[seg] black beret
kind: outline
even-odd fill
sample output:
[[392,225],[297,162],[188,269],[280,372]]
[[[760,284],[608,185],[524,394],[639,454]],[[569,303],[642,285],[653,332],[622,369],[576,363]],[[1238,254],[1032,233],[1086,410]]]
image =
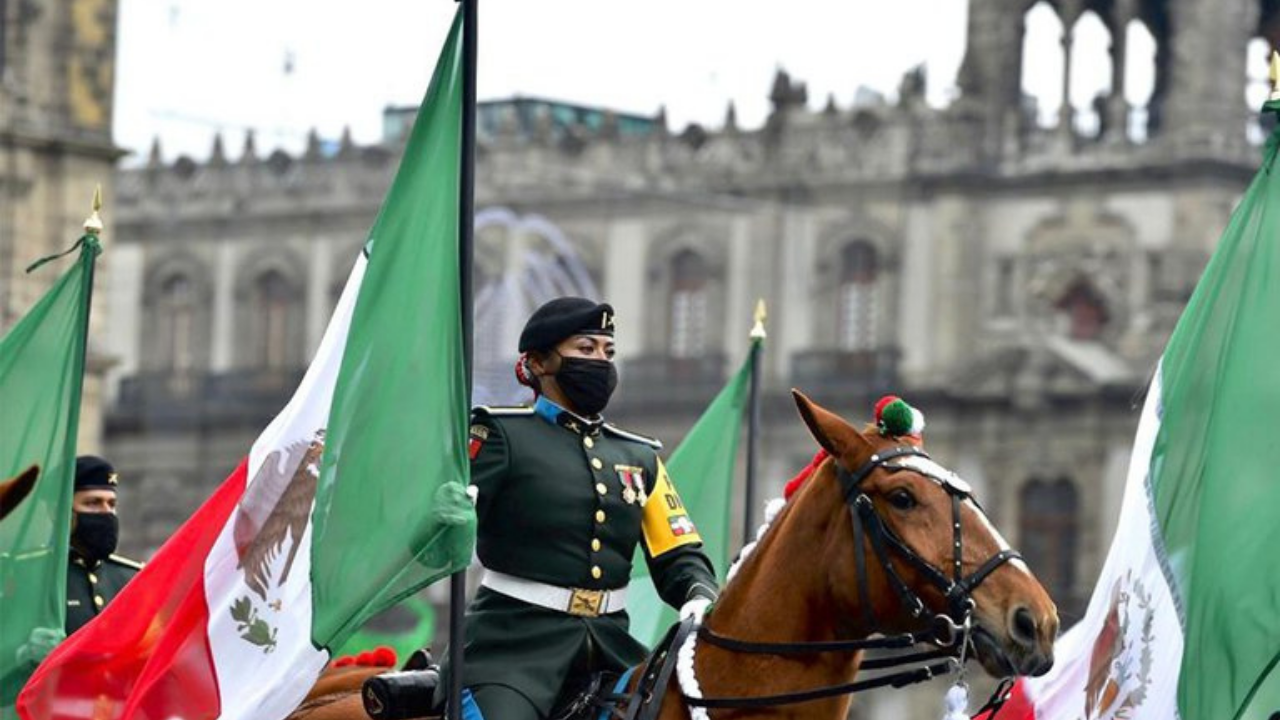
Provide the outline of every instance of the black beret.
[[539,307],[528,320],[520,336],[518,348],[520,352],[550,349],[566,339],[575,335],[584,334],[614,336],[614,311],[611,305],[577,297],[560,297],[552,300]]
[[98,489],[104,489],[117,490],[117,474],[115,468],[106,460],[98,456],[86,455],[77,457],[74,487],[75,491]]

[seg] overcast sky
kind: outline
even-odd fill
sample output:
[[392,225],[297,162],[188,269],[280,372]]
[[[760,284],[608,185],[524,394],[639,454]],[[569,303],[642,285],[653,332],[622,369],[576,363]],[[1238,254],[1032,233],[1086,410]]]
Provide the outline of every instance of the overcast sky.
[[[665,104],[672,129],[679,130],[691,121],[718,128],[732,99],[743,126],[759,126],[768,111],[767,92],[778,67],[808,84],[810,104],[819,109],[830,93],[846,108],[860,86],[893,96],[903,72],[921,63],[928,69],[930,103],[941,107],[954,97],[954,80],[964,52],[967,0],[543,0],[481,0],[479,98],[537,96],[649,115]],[[357,142],[371,143],[381,138],[381,114],[385,106],[418,104],[457,4],[447,0],[121,0],[115,140],[143,157],[153,137],[160,136],[166,160],[184,154],[206,158],[215,132],[222,132],[231,157],[238,156],[246,128],[255,128],[261,155],[276,147],[300,150],[309,127],[334,140],[349,125]],[[1062,95],[1061,25],[1043,2],[1028,15],[1023,86],[1040,100],[1042,121],[1053,123]],[[1071,103],[1081,109],[1110,85],[1109,38],[1097,17],[1087,13],[1076,30]],[[1154,42],[1136,23],[1128,29],[1129,62],[1125,91],[1131,103],[1143,105],[1153,86]],[[1265,94],[1265,43],[1249,61],[1259,80],[1253,94]]]
[[[819,107],[830,92],[846,107],[859,86],[894,92],[903,71],[924,62],[930,72],[932,101],[945,103],[963,52],[967,4],[961,0],[792,0],[768,2],[713,0],[481,0],[479,92],[480,99],[532,95],[649,114],[665,103],[673,129],[692,121],[718,127],[730,99],[736,103],[741,123],[752,127],[764,121],[769,85],[778,66],[808,83],[811,104]],[[275,146],[299,147],[309,126],[332,138],[349,124],[358,142],[374,142],[380,135],[383,106],[418,104],[456,5],[450,0],[121,0],[115,140],[144,154],[153,136],[160,136],[168,160],[181,153],[206,156],[215,130],[225,133],[229,154],[237,156],[245,127],[256,128],[260,153]]]

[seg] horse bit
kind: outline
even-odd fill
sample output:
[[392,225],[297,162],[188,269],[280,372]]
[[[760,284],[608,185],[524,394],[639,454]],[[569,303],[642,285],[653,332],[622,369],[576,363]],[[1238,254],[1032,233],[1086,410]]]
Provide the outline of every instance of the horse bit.
[[[927,613],[924,601],[901,578],[890,559],[890,548],[940,591],[947,601],[947,612],[933,614],[927,631],[851,641],[764,643],[743,641],[721,636],[703,626],[695,630],[701,640],[731,652],[750,654],[791,655],[869,650],[904,650],[923,643],[932,643],[940,649],[865,659],[860,669],[879,670],[914,664],[919,666],[865,680],[793,693],[752,697],[684,698],[688,705],[714,709],[771,707],[849,694],[886,686],[902,687],[963,670],[972,628],[973,592],[996,568],[1022,555],[1006,547],[993,555],[968,576],[962,575],[963,543],[960,506],[968,499],[981,511],[967,482],[935,462],[922,449],[904,445],[872,455],[864,464],[851,473],[836,461],[837,473],[852,520],[859,599],[868,629],[877,625],[870,602],[864,534],[870,543],[891,587],[913,618],[922,618]],[[924,559],[888,527],[860,483],[881,467],[892,471],[911,470],[933,481],[948,493],[952,505],[953,557],[951,577]],[[1007,699],[1012,683],[1006,678],[978,714],[992,709],[992,718]]]

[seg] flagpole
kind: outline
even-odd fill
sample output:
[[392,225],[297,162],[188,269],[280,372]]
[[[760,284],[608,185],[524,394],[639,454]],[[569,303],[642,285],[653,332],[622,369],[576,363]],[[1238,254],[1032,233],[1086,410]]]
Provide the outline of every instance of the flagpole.
[[764,325],[767,315],[764,299],[758,299],[754,314],[754,323],[750,333],[751,342],[751,369],[749,399],[745,492],[743,530],[743,547],[753,541],[755,532],[753,517],[756,502],[755,495],[755,486],[757,455],[757,440],[760,417],[760,360],[764,340],[767,334]]
[[[83,377],[87,370],[88,360],[90,323],[95,275],[97,249],[89,247],[88,251],[94,254],[87,270],[87,288],[85,294],[85,305],[84,338],[81,363],[81,384],[83,393]],[[100,215],[102,205],[102,198],[101,185],[96,185],[90,215],[84,222],[83,227],[84,236],[92,238],[94,243],[100,242],[100,236],[105,227]]]
[[[469,406],[471,397],[474,335],[472,272],[474,248],[474,185],[476,78],[478,0],[461,0],[463,13],[463,89],[462,102],[459,235],[460,251],[460,300],[466,397]],[[448,715],[457,718],[462,716],[461,703],[463,684],[464,615],[466,600],[466,570],[462,569],[451,576],[450,587]]]

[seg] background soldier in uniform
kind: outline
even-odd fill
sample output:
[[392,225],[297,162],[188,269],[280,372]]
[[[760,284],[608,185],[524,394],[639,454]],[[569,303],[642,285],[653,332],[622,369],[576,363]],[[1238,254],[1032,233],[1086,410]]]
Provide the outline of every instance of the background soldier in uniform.
[[475,409],[469,447],[479,527],[477,552],[485,570],[482,586],[468,611],[465,632],[464,711],[478,711],[488,720],[532,720],[547,716],[566,689],[567,680],[603,670],[620,671],[643,660],[647,650],[629,636],[625,601],[634,550],[640,542],[661,597],[684,615],[700,616],[719,592],[713,569],[657,452],[660,442],[607,425],[601,417],[617,381],[614,357],[614,316],[612,307],[580,298],[560,298],[543,305],[530,318],[520,338],[517,376],[537,394],[533,407]]
[[139,563],[114,554],[118,539],[118,517],[116,513],[118,476],[113,466],[101,457],[80,455],[77,459],[73,501],[73,513],[67,583],[66,634],[70,635],[97,615],[141,568]]

